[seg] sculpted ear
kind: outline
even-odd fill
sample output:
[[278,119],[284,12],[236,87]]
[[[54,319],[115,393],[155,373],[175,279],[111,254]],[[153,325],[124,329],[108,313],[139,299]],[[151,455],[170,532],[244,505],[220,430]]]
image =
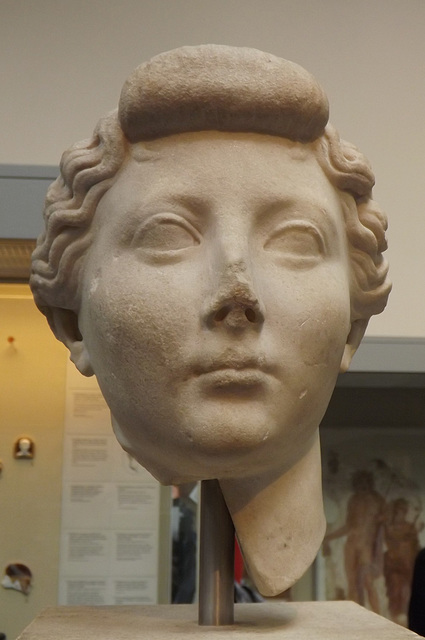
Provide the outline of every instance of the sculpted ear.
[[70,310],[59,308],[50,309],[48,319],[49,323],[57,339],[63,342],[70,352],[70,358],[80,372],[87,377],[94,375],[89,356],[82,336],[79,330],[77,314]]
[[360,344],[366,330],[368,323],[368,319],[360,319],[354,321],[351,325],[351,327],[344,350],[340,367],[340,373],[344,373],[348,369],[352,359],[357,349]]

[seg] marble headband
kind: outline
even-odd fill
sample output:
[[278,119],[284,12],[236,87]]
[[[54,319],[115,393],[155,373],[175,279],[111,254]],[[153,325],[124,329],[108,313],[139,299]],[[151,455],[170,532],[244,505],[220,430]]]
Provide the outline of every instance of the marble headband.
[[130,142],[153,139],[183,132],[207,130],[250,132],[275,135],[303,142],[313,141],[323,134],[329,115],[328,101],[324,92],[313,76],[302,67],[292,62],[258,50],[220,45],[202,45],[190,47],[184,47],[163,53],[138,66],[127,79],[122,90],[119,105],[118,116],[121,127]]

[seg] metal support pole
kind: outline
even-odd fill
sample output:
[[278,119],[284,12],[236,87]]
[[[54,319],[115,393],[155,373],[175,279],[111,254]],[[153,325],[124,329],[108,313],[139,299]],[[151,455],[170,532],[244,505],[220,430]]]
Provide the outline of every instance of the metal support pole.
[[200,552],[199,595],[199,610],[198,619],[199,625],[223,626],[234,624],[234,527],[217,480],[204,480],[201,484]]

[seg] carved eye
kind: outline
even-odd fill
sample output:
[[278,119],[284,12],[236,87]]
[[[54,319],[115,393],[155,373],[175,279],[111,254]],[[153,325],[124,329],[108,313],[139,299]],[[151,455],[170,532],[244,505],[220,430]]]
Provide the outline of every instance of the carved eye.
[[287,223],[281,226],[273,232],[264,245],[265,251],[275,252],[284,258],[293,259],[298,261],[305,260],[309,261],[320,258],[325,252],[324,242],[320,233],[313,224],[300,221],[296,222]]
[[180,251],[200,244],[200,239],[195,229],[181,217],[170,214],[162,214],[149,219],[138,231],[134,237],[132,242],[132,246],[154,252],[164,253]]

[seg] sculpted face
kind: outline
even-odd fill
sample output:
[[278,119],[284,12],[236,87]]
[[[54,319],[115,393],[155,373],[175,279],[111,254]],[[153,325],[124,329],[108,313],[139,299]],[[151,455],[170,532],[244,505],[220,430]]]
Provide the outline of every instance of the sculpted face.
[[181,134],[132,145],[129,158],[98,205],[94,221],[94,241],[86,260],[83,276],[79,324],[86,352],[113,415],[115,432],[123,447],[165,484],[196,479],[245,477],[275,469],[281,474],[309,450],[332,392],[350,328],[349,268],[340,193],[331,185],[316,160],[311,146],[267,135],[202,132]]

